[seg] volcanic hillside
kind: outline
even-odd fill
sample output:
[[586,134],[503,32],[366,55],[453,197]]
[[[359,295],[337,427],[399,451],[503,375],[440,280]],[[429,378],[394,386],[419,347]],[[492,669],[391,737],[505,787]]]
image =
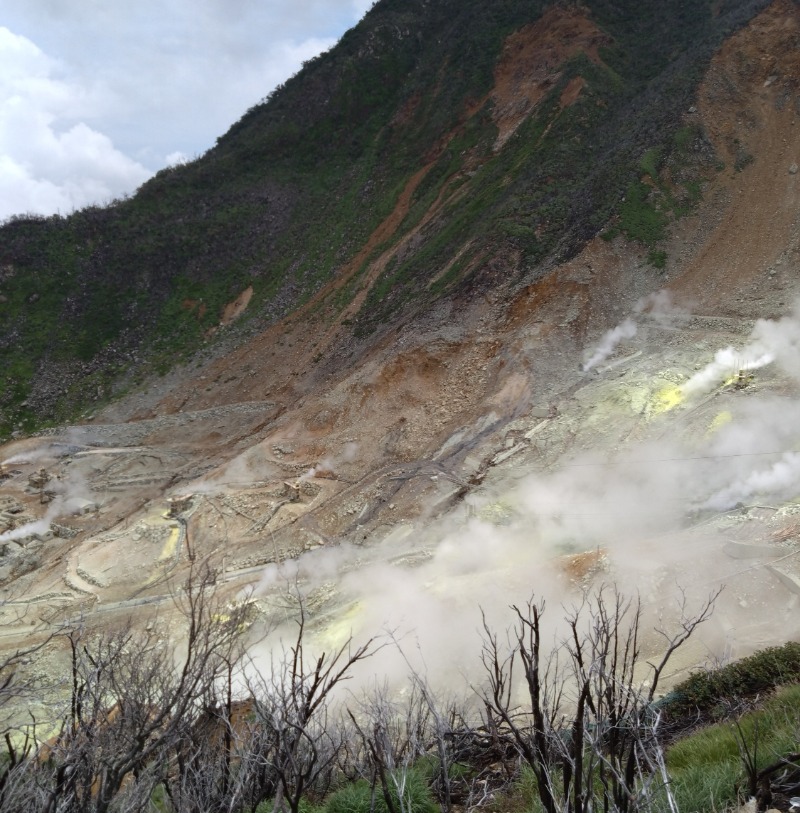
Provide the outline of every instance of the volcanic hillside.
[[[639,3],[435,3],[381,0],[354,31],[235,125],[206,157],[160,174],[129,200],[62,219],[17,219],[1,230],[6,429],[18,434],[4,449],[2,568],[6,643],[13,647],[41,623],[81,615],[89,624],[168,611],[172,584],[200,554],[217,557],[220,589],[235,599],[250,587],[264,614],[288,582],[307,590],[316,635],[327,642],[389,623],[411,625],[421,637],[432,669],[459,663],[479,605],[489,612],[532,590],[562,600],[606,579],[638,589],[653,612],[669,618],[677,583],[691,600],[727,584],[713,621],[679,667],[737,654],[796,635],[800,574],[798,357],[800,97],[800,8],[796,3],[664,2],[656,15]],[[26,436],[24,429],[98,398],[84,419]]]
[[[0,230],[0,347],[7,372],[0,380],[0,432],[29,431],[125,392],[204,349],[217,356],[266,329],[283,337],[287,318],[297,324],[313,319],[316,346],[301,365],[337,375],[386,338],[388,330],[432,316],[437,303],[445,310],[487,296],[511,297],[522,285],[542,278],[599,233],[620,234],[647,247],[654,275],[664,266],[668,222],[691,211],[719,160],[747,161],[745,155],[715,154],[701,118],[689,116],[699,79],[719,42],[767,4],[753,0],[665,2],[656,14],[633,0],[581,3],[493,2],[382,0],[338,44],[245,114],[208,153],[186,165],[163,170],[130,198],[58,218],[15,217]],[[284,384],[288,377],[280,359],[261,373]]]
[[[19,218],[1,230],[6,429],[18,436],[5,447],[2,489],[4,640],[13,647],[41,623],[80,615],[100,622],[170,606],[170,585],[199,554],[215,556],[231,597],[252,584],[260,598],[292,578],[311,592],[320,636],[379,625],[411,607],[440,622],[423,624],[444,661],[460,644],[453,620],[535,589],[561,596],[598,578],[632,584],[661,607],[678,580],[692,596],[727,582],[723,607],[692,663],[794,636],[798,582],[797,431],[798,162],[800,158],[800,10],[795,3],[665,3],[656,17],[635,4],[405,3],[382,0],[356,29],[234,126],[208,155],[187,166],[164,171],[131,199],[59,219]],[[25,437],[22,428],[87,402],[95,402],[83,420]]]

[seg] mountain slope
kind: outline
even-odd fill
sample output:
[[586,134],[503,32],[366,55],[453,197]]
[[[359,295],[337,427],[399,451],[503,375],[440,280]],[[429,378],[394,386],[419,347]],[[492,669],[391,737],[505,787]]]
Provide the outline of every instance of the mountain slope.
[[[619,214],[616,230],[652,246],[656,266],[665,260],[657,244],[669,220],[686,209],[713,159],[702,130],[685,127],[680,114],[688,107],[699,75],[721,35],[742,24],[766,3],[749,0],[712,5],[704,0],[670,0],[653,11],[633,1],[548,4],[506,0],[497,3],[382,0],[334,49],[316,59],[233,126],[208,153],[190,164],[162,171],[130,199],[63,218],[19,218],[0,229],[0,342],[7,372],[2,381],[0,432],[33,427],[121,390],[206,344],[227,320],[224,308],[243,294],[256,327],[274,324],[303,305],[323,324],[359,339],[444,297],[451,301],[541,275],[555,261],[568,258]],[[671,155],[678,166],[669,190],[653,180]]]
[[[555,258],[515,278],[522,248],[493,231],[477,241],[484,258],[438,298],[421,283],[397,319],[356,337],[352,330],[369,292],[347,284],[363,265],[362,279],[378,285],[395,249],[410,253],[430,236],[400,230],[429,171],[426,163],[404,180],[352,261],[287,317],[247,334],[232,324],[213,348],[97,410],[92,419],[4,445],[0,510],[0,650],[26,644],[55,622],[80,617],[89,629],[109,629],[133,615],[136,626],[171,617],[175,590],[198,559],[212,558],[221,600],[251,600],[266,630],[287,618],[287,591],[305,599],[313,648],[330,652],[352,633],[363,639],[387,627],[418,642],[432,684],[452,687],[456,671],[471,676],[480,608],[491,618],[504,619],[507,605],[536,595],[556,606],[579,602],[584,590],[612,582],[643,599],[642,658],[659,661],[665,643],[655,627],[678,628],[680,615],[724,584],[713,618],[664,674],[664,687],[698,664],[735,657],[799,635],[796,606],[800,589],[800,411],[799,314],[791,305],[800,295],[800,223],[797,218],[800,148],[800,5],[777,0],[720,43],[677,123],[671,155],[642,152],[615,221],[562,262]],[[566,26],[602,58],[601,41],[585,14],[568,9],[511,36],[494,87],[504,111],[515,97],[522,113],[536,104],[537,82],[515,84],[512,54],[535,76],[537,54]],[[700,182],[703,194],[681,218],[671,218],[654,246],[626,238],[626,229],[658,222],[651,213]],[[35,666],[62,675],[69,655],[57,643]],[[558,93],[567,102],[586,89],[570,79]],[[509,113],[491,145],[517,122]],[[652,250],[665,252],[663,268],[654,267]],[[637,184],[651,190],[642,207]]]

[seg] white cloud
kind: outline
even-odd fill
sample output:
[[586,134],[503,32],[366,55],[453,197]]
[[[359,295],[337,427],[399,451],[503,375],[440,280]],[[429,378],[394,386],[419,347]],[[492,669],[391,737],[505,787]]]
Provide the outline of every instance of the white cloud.
[[180,151],[175,151],[175,152],[168,154],[165,159],[165,163],[167,167],[172,167],[187,163],[191,158]]
[[368,11],[369,11],[374,4],[375,0],[351,0],[351,5],[356,16],[359,20]]
[[19,212],[53,213],[64,212],[93,203],[106,201],[141,184],[152,173],[116,149],[108,137],[74,118],[83,114],[90,114],[94,103],[91,91],[58,78],[58,63],[48,57],[29,40],[0,26],[0,219]]
[[140,0],[133,4],[108,3],[101,0],[5,0],[0,42],[0,218],[17,211],[63,211],[130,192],[158,168],[201,155],[249,108],[302,67],[302,62],[327,49],[372,6],[372,0]]

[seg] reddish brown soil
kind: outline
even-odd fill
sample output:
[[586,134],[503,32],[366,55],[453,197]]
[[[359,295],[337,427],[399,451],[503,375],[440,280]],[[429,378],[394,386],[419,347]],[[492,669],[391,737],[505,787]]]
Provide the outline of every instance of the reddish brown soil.
[[727,40],[714,59],[698,96],[697,105],[701,119],[725,167],[706,194],[706,199],[720,200],[719,221],[671,287],[702,308],[715,308],[727,312],[739,312],[741,299],[752,297],[766,275],[789,246],[796,251],[797,215],[800,204],[800,174],[791,174],[790,167],[800,161],[800,127],[798,123],[798,84],[800,80],[800,7],[788,0],[778,0],[743,30]]
[[579,76],[570,80],[562,92],[560,99],[560,107],[562,110],[572,105],[576,102],[587,83],[584,77]]
[[[567,9],[554,7],[547,10],[540,20],[519,30],[507,39],[494,74],[494,88],[491,95],[494,102],[494,113],[499,132],[497,143],[501,147],[560,78],[564,62],[581,52],[597,63],[601,63],[598,48],[610,42],[591,20],[585,10],[575,7]],[[569,83],[562,96],[562,108],[574,102],[583,87],[581,80],[577,79]]]
[[247,308],[252,298],[254,292],[252,286],[248,286],[239,296],[225,307],[223,313],[220,324],[224,326],[229,324],[242,315]]

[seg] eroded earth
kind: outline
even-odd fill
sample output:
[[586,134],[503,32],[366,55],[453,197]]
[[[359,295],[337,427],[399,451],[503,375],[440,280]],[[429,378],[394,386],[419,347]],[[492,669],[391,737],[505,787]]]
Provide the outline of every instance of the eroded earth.
[[[355,342],[338,319],[302,312],[226,354],[209,355],[128,395],[79,424],[6,445],[0,494],[2,647],[15,648],[65,618],[106,625],[133,616],[138,624],[168,613],[190,560],[212,555],[224,599],[254,601],[266,619],[284,612],[286,595],[297,589],[305,595],[314,633],[323,644],[392,627],[416,635],[431,669],[464,662],[480,619],[478,607],[502,619],[503,608],[534,593],[569,604],[587,588],[615,582],[628,594],[639,594],[653,623],[675,624],[682,596],[691,607],[724,585],[714,615],[674,669],[735,657],[800,634],[800,354],[800,231],[798,220],[800,141],[800,66],[788,42],[800,29],[798,7],[779,0],[720,50],[686,121],[702,121],[725,168],[707,181],[699,210],[674,225],[663,272],[649,266],[644,248],[596,237],[577,257],[537,278],[466,302],[452,302],[368,341]],[[646,653],[657,654],[664,641],[653,632]],[[247,305],[246,297],[225,316],[230,320]],[[737,164],[737,149],[752,157]]]

